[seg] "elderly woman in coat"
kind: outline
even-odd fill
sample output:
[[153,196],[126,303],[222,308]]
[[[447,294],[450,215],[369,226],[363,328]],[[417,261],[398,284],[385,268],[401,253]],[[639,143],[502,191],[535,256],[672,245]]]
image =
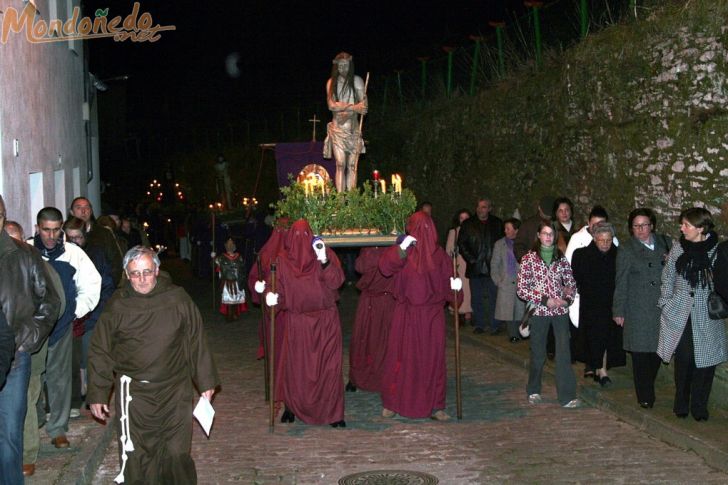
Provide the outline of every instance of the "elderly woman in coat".
[[632,236],[620,249],[617,256],[615,288],[612,313],[615,323],[623,327],[623,349],[631,353],[634,385],[638,403],[644,408],[652,408],[655,401],[655,390],[654,385],[661,362],[656,352],[660,325],[660,310],[657,305],[660,294],[660,279],[673,241],[665,235],[656,233],[656,215],[650,208],[637,208],[630,213],[628,219],[628,228]]
[[498,295],[496,301],[495,318],[506,323],[508,336],[513,344],[521,340],[518,328],[525,309],[525,303],[517,297],[516,292],[517,277],[519,266],[514,254],[513,244],[520,225],[520,219],[512,218],[504,221],[505,237],[495,242],[491,262],[491,276],[498,289]]
[[662,311],[657,353],[663,361],[668,362],[674,355],[676,393],[673,411],[678,418],[686,418],[689,411],[697,421],[706,421],[709,416],[707,406],[716,366],[728,359],[725,324],[722,320],[713,320],[708,316],[707,299],[712,287],[709,281],[712,262],[717,249],[718,235],[713,230],[714,225],[711,215],[705,208],[693,207],[682,212],[679,219],[682,236],[677,244],[672,245],[662,276],[661,294],[658,304]]
[[593,240],[587,247],[578,249],[574,252],[571,264],[581,298],[580,315],[580,331],[584,332],[587,350],[587,365],[596,372],[594,379],[603,387],[610,385],[611,381],[607,374],[608,368],[625,366],[625,353],[622,347],[622,328],[613,321],[612,312],[616,268],[617,248],[613,245],[614,231],[612,224],[603,221],[596,224],[592,230]]

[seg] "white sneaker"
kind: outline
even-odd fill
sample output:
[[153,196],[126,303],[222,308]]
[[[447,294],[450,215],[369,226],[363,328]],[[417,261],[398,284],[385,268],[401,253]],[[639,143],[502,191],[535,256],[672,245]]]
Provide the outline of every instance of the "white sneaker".
[[574,399],[563,405],[564,408],[577,408],[581,406],[581,401],[578,399]]
[[386,408],[383,408],[382,411],[382,416],[386,418],[391,418],[395,416],[396,414],[395,412]]
[[80,417],[80,409],[72,408],[70,411],[69,417],[72,418],[76,418]]
[[528,402],[531,404],[537,404],[542,402],[542,398],[540,394],[536,393],[528,396]]

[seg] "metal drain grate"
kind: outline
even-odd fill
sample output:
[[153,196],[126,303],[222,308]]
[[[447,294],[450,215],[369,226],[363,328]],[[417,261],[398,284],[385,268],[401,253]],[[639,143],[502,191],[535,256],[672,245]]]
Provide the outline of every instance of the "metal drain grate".
[[434,485],[440,482],[435,476],[422,472],[402,470],[376,470],[356,473],[342,477],[338,482],[339,485]]

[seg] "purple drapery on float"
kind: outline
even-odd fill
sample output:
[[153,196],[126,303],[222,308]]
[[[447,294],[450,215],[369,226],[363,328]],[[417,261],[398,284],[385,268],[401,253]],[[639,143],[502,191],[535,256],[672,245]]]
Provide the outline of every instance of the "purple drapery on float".
[[277,169],[277,175],[279,187],[289,186],[289,173],[295,178],[304,167],[310,164],[317,164],[322,166],[328,171],[329,177],[333,179],[336,171],[334,159],[323,159],[323,142],[305,142],[301,143],[277,143],[275,147],[275,154]]

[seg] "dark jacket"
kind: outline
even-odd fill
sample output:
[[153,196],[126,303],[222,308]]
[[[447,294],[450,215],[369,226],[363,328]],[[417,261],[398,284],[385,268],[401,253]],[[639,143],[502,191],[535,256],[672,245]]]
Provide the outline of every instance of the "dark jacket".
[[660,327],[661,310],[657,305],[660,295],[661,277],[668,253],[672,245],[672,240],[664,235],[654,233],[654,251],[648,248],[635,237],[631,237],[619,246],[616,265],[615,289],[613,301],[613,317],[624,317],[623,348],[631,352],[656,352]]
[[122,265],[123,255],[122,250],[112,230],[94,222],[92,225],[87,237],[87,250],[94,248],[99,248],[103,253],[106,260],[110,265],[111,272],[114,285],[116,288],[120,284],[123,270]]
[[463,258],[467,262],[466,277],[471,278],[482,276],[490,276],[490,264],[495,242],[504,236],[504,226],[501,219],[490,214],[486,221],[482,221],[475,217],[466,220],[461,226],[458,238],[458,248]]
[[92,310],[84,324],[86,333],[93,330],[106,302],[113,294],[116,288],[114,284],[110,263],[106,259],[100,248],[86,248],[86,252],[101,276],[101,289],[99,301],[96,307]]
[[2,388],[5,382],[7,373],[9,372],[15,352],[15,343],[13,330],[9,325],[5,317],[4,313],[0,310],[0,388]]
[[44,264],[38,251],[29,245],[15,240],[0,229],[0,300],[2,310],[15,333],[16,350],[32,353],[38,350],[56,322],[60,305],[59,297],[48,280]]
[[728,303],[728,241],[725,241],[718,244],[715,259],[713,266],[713,279],[715,291]]

